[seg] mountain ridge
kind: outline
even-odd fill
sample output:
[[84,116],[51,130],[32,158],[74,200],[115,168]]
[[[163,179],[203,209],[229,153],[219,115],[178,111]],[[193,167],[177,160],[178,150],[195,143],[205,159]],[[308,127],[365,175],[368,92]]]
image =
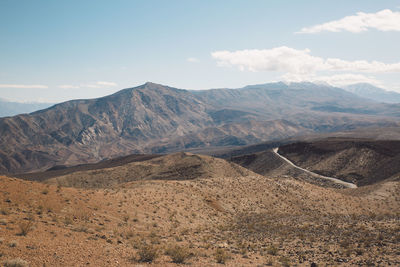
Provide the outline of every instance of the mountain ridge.
[[[240,89],[217,89],[205,91],[193,91],[175,88],[149,82],[140,86],[124,89],[111,95],[99,98],[67,101],[39,111],[12,117],[0,118],[0,173],[13,173],[47,169],[57,165],[72,165],[96,162],[108,158],[136,153],[161,153],[207,146],[220,146],[245,145],[315,132],[322,132],[377,125],[384,126],[395,126],[399,124],[400,106],[374,103],[335,87],[301,83],[290,85],[275,83],[245,87]],[[364,115],[360,110],[367,111]]]
[[387,103],[391,103],[393,104],[400,103],[400,93],[383,89],[373,85],[366,83],[358,83],[356,84],[355,84],[344,86],[344,89],[350,92],[362,97],[380,102]]

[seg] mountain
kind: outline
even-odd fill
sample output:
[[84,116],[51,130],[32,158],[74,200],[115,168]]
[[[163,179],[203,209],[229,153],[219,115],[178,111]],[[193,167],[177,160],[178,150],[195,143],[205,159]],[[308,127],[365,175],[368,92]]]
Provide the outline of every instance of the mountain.
[[0,117],[12,116],[25,113],[30,113],[39,110],[47,108],[53,105],[54,104],[48,103],[25,103],[13,102],[5,100],[0,98]]
[[199,91],[183,90],[152,83],[147,83],[138,87],[125,89],[111,95],[96,99],[68,101],[30,114],[24,114],[12,117],[0,118],[0,173],[13,173],[47,169],[57,165],[73,165],[93,162],[134,153],[162,153],[202,147],[234,146],[251,144],[317,132],[326,132],[352,129],[371,126],[384,126],[399,127],[400,105],[389,105],[370,101],[338,88],[307,83],[296,83],[290,84],[278,83],[250,86],[239,89],[219,89]]
[[379,102],[388,103],[400,103],[400,93],[399,93],[392,91],[388,91],[378,87],[372,85],[367,83],[359,83],[350,85],[344,87],[344,89],[359,96]]
[[32,170],[39,167],[46,169],[56,164],[74,164],[97,161],[110,157],[138,152],[143,150],[143,145],[150,141],[190,133],[212,124],[212,120],[205,110],[210,107],[193,96],[190,92],[154,84],[148,83],[139,87],[123,90],[106,97],[88,100],[75,100],[62,103],[38,112],[0,119],[0,169],[9,171],[16,170]]

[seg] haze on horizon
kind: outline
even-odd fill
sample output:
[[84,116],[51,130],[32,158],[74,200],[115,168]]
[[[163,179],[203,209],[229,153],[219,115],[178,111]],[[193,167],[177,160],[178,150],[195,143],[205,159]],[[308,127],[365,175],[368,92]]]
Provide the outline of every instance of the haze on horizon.
[[327,83],[336,86],[365,82],[387,89],[400,92],[400,53],[397,46],[400,41],[400,7],[398,1],[315,1],[228,1],[121,1],[98,0],[94,3],[89,1],[25,1],[0,1],[0,98],[22,102],[58,102],[72,99],[100,97],[125,88],[139,85],[148,81],[186,89],[236,88],[251,84],[257,84],[278,81],[306,81]]

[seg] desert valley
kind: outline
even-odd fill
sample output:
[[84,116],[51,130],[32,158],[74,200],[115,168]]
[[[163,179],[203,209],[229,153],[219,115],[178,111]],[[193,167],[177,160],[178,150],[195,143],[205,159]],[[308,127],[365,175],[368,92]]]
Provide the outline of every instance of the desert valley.
[[[400,235],[399,217],[400,205],[400,131],[397,105],[373,103],[338,88],[305,84],[269,84],[236,89],[217,89],[213,91],[186,91],[147,82],[144,86],[126,89],[104,98],[66,102],[31,114],[1,118],[1,189],[1,230],[0,256],[6,263],[16,259],[34,266],[132,266],[150,262],[156,266],[172,266],[176,264],[189,264],[195,266],[211,266],[221,264],[232,266],[281,266],[398,265],[400,261],[399,249]],[[289,107],[281,108],[290,101],[284,96],[289,91],[300,96]],[[344,95],[351,96],[348,106],[341,101],[339,105],[332,104]],[[338,181],[322,178],[335,177]],[[300,106],[300,97],[305,95]]]
[[323,267],[328,266],[400,266],[400,52],[400,6],[397,0],[278,1],[210,0],[195,1],[175,0],[100,0],[92,1],[0,0],[0,267],[139,266],[230,266],[234,267],[291,266]]

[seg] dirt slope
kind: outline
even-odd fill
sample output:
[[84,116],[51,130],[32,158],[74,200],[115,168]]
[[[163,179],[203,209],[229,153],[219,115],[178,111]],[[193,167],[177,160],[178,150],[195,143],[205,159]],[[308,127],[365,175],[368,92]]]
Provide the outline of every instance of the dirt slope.
[[140,180],[185,180],[199,178],[226,177],[244,176],[249,175],[250,171],[235,164],[226,162],[225,160],[214,158],[207,156],[190,154],[190,153],[179,152],[179,153],[172,154],[145,161],[128,163],[124,165],[111,168],[85,171],[80,171],[65,175],[49,179],[45,183],[55,184],[63,186],[86,188],[105,188],[128,182]]
[[[269,178],[247,171],[223,160],[184,154],[176,154],[151,160],[140,168],[148,167],[153,170],[145,179],[116,184],[109,189],[81,189],[60,187],[0,176],[0,260],[5,261],[18,258],[28,261],[33,266],[120,266],[143,265],[138,260],[141,251],[158,250],[158,255],[152,263],[156,266],[174,266],[171,247],[178,244],[180,252],[187,248],[185,262],[195,266],[220,266],[217,261],[223,259],[228,266],[293,265],[310,266],[311,263],[335,265],[399,265],[398,244],[400,238],[398,225],[400,205],[400,182],[392,181],[355,189],[340,190],[323,188],[290,178]],[[188,179],[170,179],[177,174],[178,170],[190,170]],[[157,180],[146,180],[156,174]]]
[[26,180],[37,181],[41,181],[79,171],[97,170],[106,168],[110,168],[124,165],[133,162],[138,162],[143,161],[162,156],[161,154],[134,154],[126,156],[113,158],[108,160],[104,160],[96,163],[76,165],[77,166],[71,166],[57,165],[43,172],[39,172],[27,173],[12,175],[12,177],[21,178]]
[[331,138],[312,142],[302,142],[281,146],[278,151],[280,153],[298,165],[311,171],[325,175],[340,178],[346,181],[355,183],[358,185],[364,185],[371,184],[388,179],[399,179],[400,175],[400,141],[383,141],[356,139]]

